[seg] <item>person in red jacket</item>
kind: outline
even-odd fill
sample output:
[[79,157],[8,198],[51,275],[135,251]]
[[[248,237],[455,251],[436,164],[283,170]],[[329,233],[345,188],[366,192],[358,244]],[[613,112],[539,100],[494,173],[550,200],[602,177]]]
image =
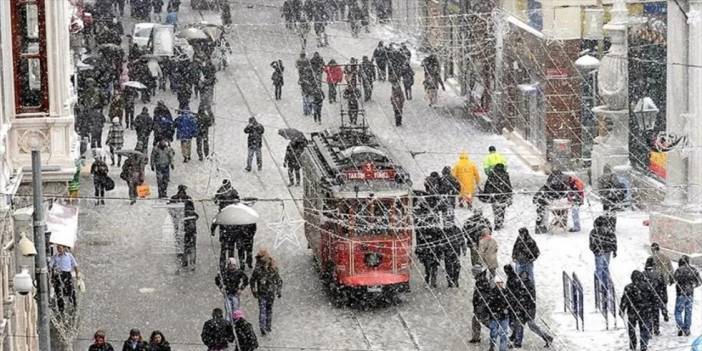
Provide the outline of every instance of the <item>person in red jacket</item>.
[[568,187],[569,185],[568,198],[569,202],[571,205],[571,212],[573,223],[573,227],[569,229],[569,232],[580,232],[581,229],[580,224],[580,219],[579,212],[580,206],[584,204],[585,197],[584,190],[585,186],[584,181],[573,175],[568,177]]
[[340,65],[338,65],[334,59],[331,59],[328,64],[323,69],[326,75],[326,81],[328,85],[329,92],[328,96],[330,104],[336,102],[336,90],[337,84],[341,82],[343,78],[343,71]]

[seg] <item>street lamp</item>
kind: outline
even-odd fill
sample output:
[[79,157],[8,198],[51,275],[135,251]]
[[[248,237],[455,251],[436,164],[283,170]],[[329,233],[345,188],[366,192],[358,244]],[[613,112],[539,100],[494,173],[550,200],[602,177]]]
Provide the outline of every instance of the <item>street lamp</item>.
[[634,109],[634,113],[637,118],[637,123],[644,136],[647,145],[652,146],[654,141],[653,136],[654,130],[656,123],[657,116],[660,111],[658,107],[650,97],[642,97],[637,103]]
[[586,53],[580,57],[575,61],[575,65],[582,74],[581,89],[581,112],[582,133],[581,137],[582,141],[582,157],[586,164],[592,157],[593,140],[596,135],[596,118],[593,109],[596,103],[596,74],[600,65],[600,60]]

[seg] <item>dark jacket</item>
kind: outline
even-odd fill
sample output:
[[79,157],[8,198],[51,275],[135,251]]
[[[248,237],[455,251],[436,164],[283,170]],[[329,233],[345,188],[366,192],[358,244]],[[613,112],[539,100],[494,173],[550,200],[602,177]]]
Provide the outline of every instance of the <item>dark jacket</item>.
[[426,266],[438,266],[442,257],[443,251],[441,245],[437,245],[444,241],[443,233],[439,228],[433,227],[424,227],[416,230],[416,238],[417,244],[415,250],[416,257]]
[[301,157],[292,146],[293,145],[288,145],[286,149],[286,151],[284,159],[284,165],[285,165],[290,168],[296,170],[296,169],[300,169],[300,157]]
[[564,175],[560,172],[554,172],[550,174],[545,183],[534,196],[532,200],[534,204],[546,205],[552,201],[564,198],[566,197],[570,189],[569,182],[569,177]]
[[144,139],[150,136],[154,128],[154,124],[153,120],[150,115],[146,112],[142,112],[135,118],[134,123],[134,127],[136,131],[138,138]]
[[653,290],[654,294],[654,300],[657,306],[665,306],[668,300],[667,287],[666,281],[664,275],[653,267],[649,268],[647,267],[644,272],[644,276],[646,284],[650,286]]
[[489,175],[481,195],[479,195],[482,201],[485,197],[487,203],[493,203],[510,204],[512,201],[513,191],[509,175],[503,165],[499,164],[494,167],[492,172]]
[[655,305],[654,293],[645,278],[643,273],[637,270],[632,272],[631,277],[632,282],[625,287],[620,304],[620,310],[622,314],[625,312],[629,319],[644,320],[649,317]]
[[589,238],[589,247],[594,255],[600,255],[608,253],[614,253],[616,256],[617,250],[617,240],[615,232],[610,227],[607,220],[603,217],[598,217],[595,221],[595,227],[591,230]]
[[534,319],[536,314],[535,291],[533,284],[528,278],[528,276],[524,276],[525,279],[521,280],[514,270],[511,265],[505,266],[505,271],[507,275],[507,281],[506,285],[508,292],[508,299],[510,306],[511,318],[516,318],[523,324]]
[[262,146],[262,136],[265,131],[264,127],[258,123],[250,123],[245,127],[244,132],[248,134],[247,141],[247,145],[249,149],[260,149]]
[[114,349],[111,344],[109,344],[107,342],[100,346],[94,344],[89,347],[88,350],[89,351],[114,351]]
[[516,262],[521,263],[531,263],[535,261],[540,255],[540,251],[537,244],[533,238],[531,237],[529,233],[524,234],[520,234],[515,241],[512,251],[512,257]]
[[236,340],[235,351],[252,351],[258,348],[258,342],[252,326],[249,322],[242,318],[235,320],[234,327]]
[[490,299],[489,298],[491,292],[492,286],[489,275],[489,273],[486,269],[475,277],[475,287],[473,293],[472,300],[473,310],[475,315],[481,322],[490,320],[490,310],[488,304]]
[[386,47],[382,46],[377,46],[373,53],[373,58],[378,65],[381,66],[385,66],[388,60]]
[[173,141],[173,136],[175,132],[175,128],[173,119],[169,109],[163,104],[159,103],[154,109],[153,116],[153,130],[155,141],[166,140],[170,142]]
[[235,295],[241,290],[245,289],[249,285],[249,280],[243,270],[239,269],[235,269],[233,270],[228,268],[220,275],[219,273],[215,278],[215,283],[219,288],[224,289],[227,294],[231,295]]
[[[319,55],[314,55],[310,61],[309,60],[311,67],[312,71],[317,74],[321,74],[323,72],[323,68],[325,65],[324,59]],[[321,82],[315,82],[319,84]]]
[[283,283],[277,269],[269,270],[263,269],[259,263],[257,258],[257,262],[250,280],[250,284],[252,292],[257,299],[260,295],[261,296],[273,299],[281,294],[282,286]]
[[101,134],[105,123],[105,117],[99,109],[91,109],[88,113],[91,125],[91,134],[96,135]]
[[361,63],[361,74],[362,84],[370,86],[376,79],[376,74],[375,67],[371,61],[366,60]]
[[150,344],[147,346],[147,350],[150,351],[171,351],[171,349],[170,344],[166,341],[164,341],[157,345],[155,344]]
[[689,261],[684,257],[679,260],[679,266],[674,273],[674,277],[676,284],[676,292],[677,296],[688,296],[693,297],[695,288],[699,287],[702,281],[698,271],[693,267],[689,265]]
[[279,86],[285,85],[284,84],[284,67],[281,63],[275,62],[272,65],[272,66],[274,70],[271,77],[272,80],[274,85]]
[[231,183],[227,183],[222,185],[218,190],[214,198],[214,202],[219,205],[219,210],[221,210],[225,207],[235,203],[239,200],[239,196],[237,190],[232,187]]
[[123,344],[122,351],[146,351],[147,343],[143,341],[138,341],[135,346],[136,347],[132,349],[130,340],[128,339],[129,340],[125,340]]
[[95,181],[104,184],[108,176],[109,170],[107,165],[104,161],[97,159],[99,160],[95,160],[91,166],[90,172],[94,177]]
[[613,171],[605,169],[605,171],[597,181],[598,187],[597,192],[604,207],[616,210],[620,208],[621,204],[626,199],[626,189],[624,184],[619,179],[617,175]]
[[505,288],[499,288],[495,285],[490,291],[488,299],[488,305],[490,313],[490,320],[508,320],[511,314],[510,309],[510,305],[508,299],[509,291]]
[[485,228],[491,229],[491,224],[489,220],[481,214],[474,214],[465,221],[463,225],[463,230],[465,238],[467,242],[468,247],[477,250],[480,237],[482,230]]
[[201,334],[201,338],[203,343],[210,348],[225,348],[229,346],[229,343],[235,340],[232,324],[223,318],[213,318],[204,323]]

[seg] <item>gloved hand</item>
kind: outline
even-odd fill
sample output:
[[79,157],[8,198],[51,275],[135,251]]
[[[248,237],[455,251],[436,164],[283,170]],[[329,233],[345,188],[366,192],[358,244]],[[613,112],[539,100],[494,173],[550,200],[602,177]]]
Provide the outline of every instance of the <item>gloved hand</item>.
[[613,257],[616,258],[617,256],[617,252],[615,252],[617,251],[613,252]]

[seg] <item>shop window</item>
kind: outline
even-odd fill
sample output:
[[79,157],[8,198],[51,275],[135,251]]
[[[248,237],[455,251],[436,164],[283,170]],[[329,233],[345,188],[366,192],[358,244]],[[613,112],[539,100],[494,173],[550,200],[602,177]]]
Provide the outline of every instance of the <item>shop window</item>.
[[12,16],[12,32],[13,38],[12,43],[15,78],[15,101],[17,114],[32,113],[48,113],[49,102],[48,97],[48,87],[45,26],[45,0],[11,0]]

